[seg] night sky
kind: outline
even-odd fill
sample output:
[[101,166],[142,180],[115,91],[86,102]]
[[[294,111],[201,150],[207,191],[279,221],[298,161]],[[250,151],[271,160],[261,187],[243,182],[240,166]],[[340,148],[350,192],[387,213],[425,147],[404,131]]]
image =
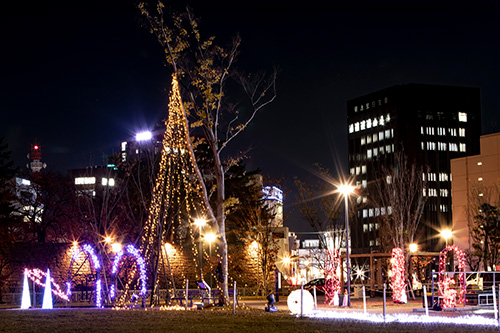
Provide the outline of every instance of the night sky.
[[[418,1],[410,5],[405,1],[333,1],[309,1],[295,5],[287,1],[215,2],[205,1],[188,2],[201,21],[201,31],[205,36],[215,35],[223,44],[239,31],[243,42],[237,67],[246,71],[269,70],[275,65],[281,68],[277,100],[258,116],[242,137],[233,142],[233,149],[252,147],[247,165],[250,169],[259,168],[271,178],[285,178],[285,211],[290,217],[286,223],[296,231],[310,230],[295,213],[292,180],[294,176],[310,178],[313,163],[319,162],[333,171],[347,169],[346,101],[389,86],[406,83],[423,83],[480,87],[481,93],[483,134],[498,132],[500,116],[497,105],[500,88],[500,4],[494,0],[458,1]],[[30,145],[36,141],[43,147],[43,160],[49,168],[63,173],[68,169],[102,164],[103,155],[118,151],[120,141],[129,139],[139,130],[152,127],[166,116],[170,75],[164,67],[163,50],[140,23],[140,15],[133,0],[74,2],[18,2],[0,5],[1,45],[0,136],[6,136],[17,165],[25,168]],[[177,9],[183,9],[184,1],[164,2]]]

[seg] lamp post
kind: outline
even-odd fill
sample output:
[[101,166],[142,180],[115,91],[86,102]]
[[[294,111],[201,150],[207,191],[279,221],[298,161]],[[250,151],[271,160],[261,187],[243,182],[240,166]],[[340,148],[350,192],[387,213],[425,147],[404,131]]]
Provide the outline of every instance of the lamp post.
[[345,207],[345,232],[346,238],[345,242],[346,250],[346,266],[347,284],[346,282],[347,288],[347,306],[350,307],[350,269],[349,246],[349,226],[348,205],[348,201],[349,195],[353,193],[355,188],[349,184],[342,184],[338,186],[338,192],[344,195]]
[[[216,235],[212,232],[205,234],[205,239],[209,244],[209,257],[210,267],[212,267],[211,258],[211,250],[212,244],[216,239]],[[210,287],[212,287],[212,274],[210,271]]]
[[202,262],[202,252],[203,250],[202,245],[203,247],[202,240],[202,236],[201,238],[202,232],[202,228],[206,223],[207,222],[203,219],[196,219],[194,222],[195,225],[199,227],[199,235],[200,243],[199,241],[200,265],[200,280],[203,281]]

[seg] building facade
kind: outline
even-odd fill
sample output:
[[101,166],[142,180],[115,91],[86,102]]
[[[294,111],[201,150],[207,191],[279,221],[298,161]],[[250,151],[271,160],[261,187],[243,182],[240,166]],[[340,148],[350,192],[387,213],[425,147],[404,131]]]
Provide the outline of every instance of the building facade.
[[451,162],[451,171],[453,179],[452,186],[453,226],[453,243],[463,250],[471,249],[472,245],[472,240],[470,236],[470,228],[475,217],[478,213],[478,208],[481,204],[486,203],[499,207],[500,201],[500,133],[481,136],[480,141],[480,154],[472,156],[454,159]]
[[428,196],[426,206],[420,224],[419,232],[416,236],[421,250],[434,251],[443,247],[439,237],[440,230],[452,225],[451,200],[451,182],[450,159],[479,154],[480,120],[480,96],[478,88],[443,86],[419,84],[408,84],[390,87],[352,100],[347,102],[349,170],[355,185],[362,188],[362,195],[358,198],[354,216],[351,220],[351,244],[353,253],[363,253],[380,252],[381,246],[379,216],[385,213],[391,214],[391,207],[375,207],[374,203],[377,196],[375,182],[380,181],[382,166],[390,168],[394,165],[395,154],[403,152],[410,162],[429,170],[422,175],[428,182],[428,188],[422,190],[422,195]]

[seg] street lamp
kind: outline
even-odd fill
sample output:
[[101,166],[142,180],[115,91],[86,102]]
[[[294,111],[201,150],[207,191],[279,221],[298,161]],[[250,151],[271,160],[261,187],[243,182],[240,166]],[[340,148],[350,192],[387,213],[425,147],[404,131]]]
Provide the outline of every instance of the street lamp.
[[[211,250],[212,244],[216,239],[217,237],[215,233],[211,232],[205,234],[205,239],[209,244],[209,257],[210,267],[212,267],[211,256]],[[210,288],[212,285],[212,275],[210,272]]]
[[452,236],[452,231],[449,229],[443,229],[441,232],[441,238],[442,236],[445,240],[446,248],[448,245],[448,238],[449,240]]
[[200,255],[200,280],[203,281],[202,262],[202,250],[203,252],[202,245],[203,247],[202,240],[202,236],[201,238],[202,232],[202,228],[206,223],[207,222],[203,219],[196,219],[194,222],[195,225],[199,227],[199,232],[200,242],[199,247],[200,247],[199,251]]
[[418,251],[418,245],[416,243],[413,243],[409,244],[409,249],[411,253],[414,253]]
[[345,221],[346,239],[345,243],[346,249],[346,256],[347,290],[347,306],[350,307],[350,269],[349,246],[349,227],[348,204],[348,200],[349,196],[354,192],[355,187],[349,184],[342,184],[337,187],[337,191],[344,196],[345,206]]

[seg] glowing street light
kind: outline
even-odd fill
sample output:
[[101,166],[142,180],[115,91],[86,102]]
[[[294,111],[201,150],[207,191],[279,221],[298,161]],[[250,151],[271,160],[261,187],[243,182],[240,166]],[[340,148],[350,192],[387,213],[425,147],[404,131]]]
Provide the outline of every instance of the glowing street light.
[[418,251],[418,245],[416,243],[413,243],[409,244],[409,249],[411,253],[414,253]]
[[150,141],[152,138],[152,133],[149,131],[145,131],[136,134],[136,141],[140,142],[141,141]]
[[348,199],[350,195],[355,191],[355,187],[350,184],[342,184],[337,186],[337,191],[344,196],[345,206],[345,218],[346,242],[345,240],[346,253],[347,287],[347,294],[343,297],[347,296],[347,306],[350,307],[350,269],[349,246],[349,227],[348,204]]
[[445,241],[446,247],[448,246],[448,239],[451,239],[452,237],[452,231],[449,229],[443,229],[440,234],[443,239],[444,237]]
[[117,242],[116,242],[112,244],[111,245],[112,252],[117,253],[121,251],[122,249],[122,244]]
[[203,250],[202,235],[202,228],[206,223],[207,222],[203,219],[199,218],[194,220],[194,224],[199,227],[199,237],[200,241],[199,245],[200,261],[200,280],[203,281],[202,259],[203,253],[202,255]]

